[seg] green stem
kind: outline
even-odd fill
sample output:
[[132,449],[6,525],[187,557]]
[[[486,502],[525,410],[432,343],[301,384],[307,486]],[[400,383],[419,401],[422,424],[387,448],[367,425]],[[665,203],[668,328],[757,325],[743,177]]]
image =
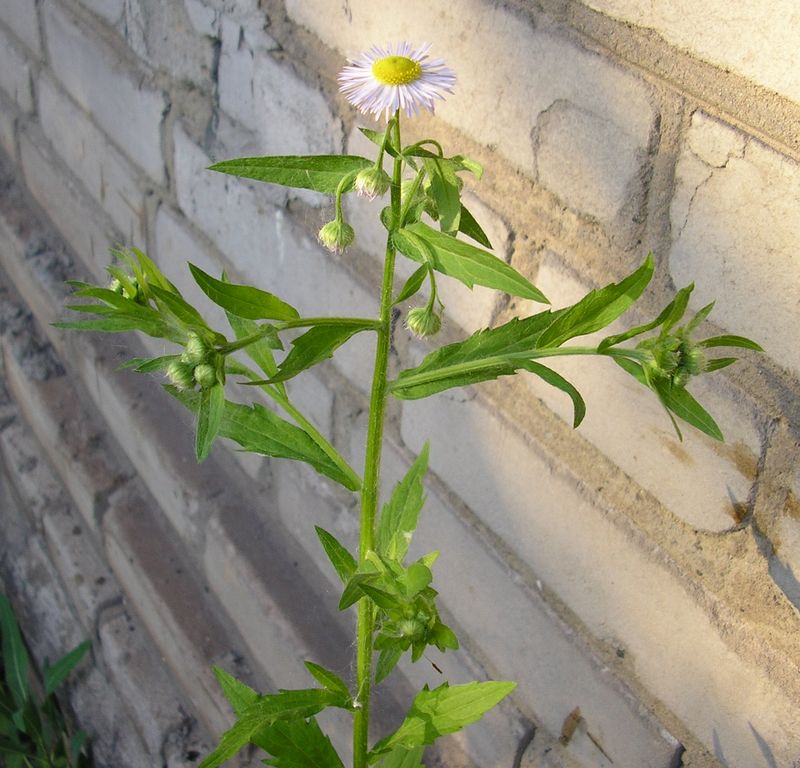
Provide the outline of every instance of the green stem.
[[275,324],[276,330],[280,331],[286,329],[313,326],[323,326],[327,325],[344,326],[348,325],[361,327],[365,330],[379,330],[381,326],[380,320],[369,318],[337,317],[311,317],[307,318],[298,318],[294,320],[285,321]]
[[[374,369],[372,382],[363,484],[361,502],[359,564],[364,565],[368,554],[374,547],[375,522],[379,493],[381,453],[382,446],[387,382],[387,373],[391,328],[392,296],[394,273],[395,251],[390,233],[387,244],[381,292],[380,325],[378,329]],[[373,605],[369,600],[363,599],[358,602],[357,671],[357,688],[356,699],[358,706],[354,713],[353,732],[354,768],[367,768],[369,714],[372,678],[372,650],[374,627]],[[400,221],[400,190],[402,167],[402,157],[394,158],[391,192],[391,206],[395,223]],[[392,123],[387,126],[387,132],[394,127],[396,147],[400,148],[399,109]]]

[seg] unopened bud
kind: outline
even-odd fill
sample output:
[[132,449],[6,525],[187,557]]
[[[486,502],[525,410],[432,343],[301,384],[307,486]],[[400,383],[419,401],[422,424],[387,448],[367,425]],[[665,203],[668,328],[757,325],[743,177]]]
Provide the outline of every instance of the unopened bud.
[[364,196],[371,200],[384,195],[389,189],[391,182],[390,178],[386,172],[381,168],[373,166],[362,170],[357,174],[354,185],[356,190],[359,195]]
[[199,384],[202,389],[208,389],[215,385],[217,382],[216,372],[214,366],[207,364],[199,364],[194,369],[194,380]]
[[409,311],[406,318],[406,327],[417,336],[422,338],[434,335],[439,332],[441,325],[441,317],[434,311],[427,307],[416,307]]
[[193,366],[184,362],[176,360],[170,363],[166,370],[166,374],[170,381],[180,390],[193,389],[195,385],[195,381],[193,377]]
[[321,243],[329,250],[336,253],[341,253],[354,242],[355,236],[353,228],[345,222],[336,219],[322,226],[318,234],[318,237]]
[[188,339],[183,354],[180,356],[182,361],[193,365],[197,365],[206,362],[209,350],[205,342],[194,332],[189,332]]

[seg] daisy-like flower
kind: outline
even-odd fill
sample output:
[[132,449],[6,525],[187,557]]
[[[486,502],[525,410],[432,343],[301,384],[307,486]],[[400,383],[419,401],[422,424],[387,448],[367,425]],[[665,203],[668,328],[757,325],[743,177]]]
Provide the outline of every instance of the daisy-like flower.
[[343,68],[338,77],[341,91],[351,103],[363,113],[371,113],[377,117],[384,112],[387,118],[400,108],[409,116],[416,115],[421,107],[433,112],[435,99],[444,99],[443,92],[452,93],[456,80],[455,73],[447,67],[442,59],[428,60],[429,43],[414,49],[408,42],[401,42],[393,50],[391,44],[383,48],[376,46],[354,58]]

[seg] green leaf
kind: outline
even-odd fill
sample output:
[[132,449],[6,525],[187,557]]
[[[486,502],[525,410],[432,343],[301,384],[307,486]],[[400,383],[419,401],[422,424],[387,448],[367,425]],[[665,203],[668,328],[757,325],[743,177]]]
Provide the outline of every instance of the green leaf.
[[[244,450],[263,455],[307,462],[318,471],[353,491],[358,489],[354,473],[348,475],[330,459],[311,437],[302,429],[286,421],[257,403],[250,406],[225,401],[218,435],[236,441]],[[191,391],[179,391],[174,387],[166,384],[165,389],[188,408],[196,413],[199,406],[199,394]]]
[[[123,316],[118,314],[101,319],[84,320],[52,323],[54,327],[65,329],[93,331],[116,332],[140,331],[155,338],[167,338],[177,342],[183,340],[183,336],[172,333],[166,323],[160,320],[150,321],[144,321],[139,317]],[[80,311],[87,312],[94,312],[95,308],[81,307]],[[71,305],[68,309],[76,309]]]
[[490,250],[493,247],[488,237],[468,209],[461,203],[459,223],[459,231]]
[[653,387],[666,408],[680,418],[714,439],[720,441],[725,440],[719,427],[711,416],[685,388],[672,386],[664,382],[656,382]]
[[285,691],[273,695],[263,696],[244,710],[235,724],[222,736],[216,749],[200,764],[199,768],[216,768],[232,757],[257,736],[261,730],[280,720],[294,720],[311,716],[330,706],[347,708],[347,703],[340,695],[324,689],[306,689],[308,690]]
[[183,298],[179,293],[166,290],[155,286],[150,286],[157,303],[162,309],[167,311],[173,315],[181,325],[198,331],[202,333],[208,331],[208,327],[205,321],[198,311]]
[[356,572],[350,578],[345,585],[340,601],[338,605],[339,610],[345,610],[362,598],[365,594],[361,588],[364,584],[375,580],[377,574],[373,573]]
[[377,764],[377,768],[424,768],[421,763],[424,747],[420,746],[410,750],[406,750],[402,748],[396,748],[382,758]]
[[419,366],[401,372],[390,388],[395,396],[402,399],[415,399],[428,396],[453,387],[464,386],[511,374],[527,365],[527,361],[538,354],[538,339],[546,328],[566,310],[553,311],[547,310],[524,319],[516,318],[497,328],[478,331],[466,340],[445,346],[427,355]]
[[459,224],[461,207],[458,180],[450,162],[443,159],[424,159],[424,166],[430,180],[429,192],[436,203],[439,216],[439,223],[442,231],[449,234],[455,234],[459,229]]
[[[362,134],[379,147],[383,145],[384,133],[383,131],[379,132],[365,127],[359,127],[359,130]],[[397,152],[391,144],[391,140],[387,142],[385,149],[388,154],[392,157],[397,157]]]
[[683,317],[688,306],[691,294],[694,289],[694,282],[677,292],[675,298],[668,306],[668,310],[665,310],[662,322],[661,336],[666,335],[672,327],[678,323]]
[[[682,305],[684,309],[694,286],[690,285],[679,290],[674,298],[655,319],[645,324],[634,327],[622,333],[610,336],[602,340],[598,347],[598,352],[602,352],[610,347],[658,327],[663,323],[671,316],[676,305]],[[683,311],[678,310],[682,317]]]
[[396,305],[410,298],[418,292],[422,285],[428,273],[429,268],[426,264],[422,264],[408,279],[392,304]]
[[238,285],[213,278],[198,267],[190,263],[189,268],[193,277],[198,285],[211,301],[236,316],[252,320],[264,319],[291,320],[299,317],[297,310],[275,296],[252,286]]
[[44,676],[45,696],[53,693],[61,684],[82,659],[91,646],[90,641],[84,641],[56,662],[52,667],[45,664],[44,671]]
[[2,657],[6,682],[18,709],[23,708],[30,696],[28,681],[28,656],[22,640],[21,634],[10,603],[5,595],[0,594],[0,633],[2,633]]
[[197,415],[196,442],[196,456],[198,463],[204,461],[207,456],[214,441],[219,433],[225,406],[224,386],[218,383],[211,387],[200,392]]
[[118,366],[118,370],[129,369],[131,368],[140,373],[150,373],[166,369],[172,362],[179,359],[180,355],[167,355],[154,358],[134,358],[123,363]]
[[642,266],[622,281],[591,292],[556,318],[551,325],[542,333],[537,342],[537,346],[541,348],[559,347],[566,341],[575,337],[592,333],[607,326],[623,314],[641,294],[650,282],[654,269],[653,255],[649,255]]
[[377,684],[383,681],[394,669],[402,656],[404,652],[402,648],[398,646],[393,646],[381,650],[377,661],[375,673],[375,683]]
[[382,509],[376,533],[376,551],[387,558],[401,562],[407,553],[425,498],[423,480],[428,467],[429,445],[426,441],[422,450],[402,480],[396,484],[389,501]]
[[253,740],[255,744],[273,756],[263,763],[278,768],[344,768],[343,764],[327,736],[323,734],[316,721],[313,717],[307,720],[301,719],[288,721],[282,720],[259,731]]
[[340,183],[345,177],[375,164],[372,160],[357,156],[337,155],[328,156],[278,156],[234,159],[213,164],[209,169],[227,174],[290,187],[308,189],[331,195],[335,194]]
[[309,673],[325,688],[346,698],[350,698],[350,692],[346,683],[337,675],[333,672],[311,661],[305,661],[304,664]]
[[81,754],[88,740],[88,735],[84,730],[79,730],[71,737],[69,745],[69,754],[73,765],[77,765]]
[[482,177],[483,173],[483,166],[479,163],[464,156],[459,154],[460,155],[455,155],[449,159],[455,171],[470,171],[479,181]]
[[292,342],[292,349],[280,365],[278,373],[270,379],[270,383],[281,382],[292,378],[302,371],[332,357],[335,350],[357,333],[368,328],[373,328],[375,324],[371,321],[367,321],[361,326],[350,323],[341,325],[319,325],[311,328]]
[[525,278],[509,265],[490,253],[436,230],[421,222],[416,222],[395,232],[393,236],[395,246],[405,255],[420,263],[429,263],[438,271],[459,280],[471,288],[476,284],[495,289],[517,296],[547,303],[546,297]]
[[315,526],[318,537],[330,561],[341,580],[344,584],[351,578],[357,569],[357,563],[355,559],[345,547],[331,534],[319,526]]
[[409,712],[401,726],[391,735],[377,743],[370,754],[370,762],[374,762],[376,757],[398,747],[408,749],[431,744],[440,736],[456,732],[478,720],[516,687],[516,683],[489,681],[450,686],[446,683],[433,690],[423,689],[416,697]]
[[365,580],[360,585],[360,590],[378,606],[385,610],[390,610],[402,608],[402,603],[398,597],[386,591],[372,585],[369,580]]
[[755,342],[745,337],[733,335],[720,335],[697,342],[698,346],[707,348],[718,347],[735,347],[748,349],[760,352],[763,352],[762,347]]
[[241,716],[247,708],[256,702],[259,698],[259,694],[254,690],[231,675],[220,667],[214,666],[213,671],[219,683],[226,698],[231,705],[236,715]]
[[586,410],[585,402],[577,389],[569,381],[553,370],[533,361],[527,361],[521,366],[527,371],[533,373],[552,386],[568,394],[572,400],[574,412],[573,423],[573,428],[577,428],[580,424],[585,416]]
[[704,367],[703,371],[707,373],[722,369],[738,361],[738,358],[730,357],[723,357],[710,360],[707,361]]

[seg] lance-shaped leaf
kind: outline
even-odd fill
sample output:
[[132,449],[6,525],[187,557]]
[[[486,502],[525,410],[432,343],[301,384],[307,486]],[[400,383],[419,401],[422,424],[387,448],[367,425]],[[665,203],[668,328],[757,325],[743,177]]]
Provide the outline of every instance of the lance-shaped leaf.
[[259,694],[254,690],[234,677],[218,666],[214,666],[213,671],[222,689],[223,693],[237,716],[242,715],[247,708],[256,702],[259,698]]
[[291,320],[299,317],[297,310],[272,294],[250,286],[238,285],[215,279],[193,264],[189,264],[189,269],[198,285],[211,301],[236,316],[252,320],[264,319]]
[[273,757],[264,760],[265,765],[281,768],[344,768],[343,764],[327,736],[322,732],[314,717],[307,720],[301,719],[288,721],[282,720],[259,731],[253,739],[254,743]]
[[397,731],[377,743],[370,753],[370,762],[375,762],[377,757],[396,748],[410,749],[431,744],[440,736],[456,732],[478,720],[513,690],[517,685],[512,682],[487,681],[450,686],[446,683],[433,690],[424,689],[417,695],[407,716]]
[[393,236],[393,241],[398,250],[410,258],[420,263],[430,263],[437,271],[457,279],[471,288],[476,284],[503,291],[507,293],[547,304],[547,299],[536,287],[509,265],[492,254],[441,232],[435,230],[422,222],[416,222],[398,230]]
[[722,335],[713,337],[697,342],[697,346],[708,348],[717,347],[735,347],[749,349],[754,351],[763,352],[763,348],[755,342],[745,337],[733,335]]
[[422,265],[410,276],[393,302],[395,305],[407,300],[419,291],[428,273],[429,267],[426,265]]
[[235,176],[297,188],[308,189],[331,195],[335,194],[341,181],[347,176],[374,165],[374,161],[358,156],[336,155],[320,155],[316,156],[275,156],[233,159],[214,164],[208,169]]
[[224,386],[218,383],[213,386],[200,392],[198,401],[196,435],[195,449],[198,463],[204,461],[207,456],[214,441],[219,433],[226,402],[224,392]]
[[81,661],[91,646],[90,641],[85,641],[65,655],[50,667],[46,662],[44,669],[44,674],[45,696],[53,693],[64,681],[70,673]]
[[[243,351],[253,360],[267,377],[271,377],[277,373],[278,367],[272,351],[274,347],[282,349],[282,345],[276,331],[261,337],[244,347]],[[255,337],[264,329],[254,321],[243,318],[226,311],[227,318],[237,340]],[[282,395],[286,395],[284,384],[277,385]]]
[[429,445],[427,442],[404,478],[395,487],[388,503],[383,507],[376,534],[376,551],[384,557],[401,562],[407,553],[425,498],[423,480],[428,467]]
[[357,569],[357,563],[355,559],[347,549],[331,534],[319,526],[315,526],[318,537],[329,559],[341,581],[345,583],[351,578]]
[[159,307],[164,311],[174,316],[182,326],[195,330],[201,333],[208,332],[208,325],[198,311],[191,305],[178,293],[151,285],[151,290]]
[[448,160],[437,158],[424,160],[424,166],[430,180],[430,186],[428,192],[435,202],[439,216],[439,223],[442,231],[454,235],[459,229],[461,207],[458,180],[452,165]]
[[305,661],[304,665],[311,675],[324,687],[329,690],[339,694],[345,698],[350,698],[350,693],[347,684],[335,673],[311,661]]
[[[338,482],[350,490],[358,490],[358,485],[354,480],[357,476],[353,471],[349,476],[330,459],[304,430],[284,420],[259,404],[248,406],[225,401],[218,434],[236,442],[245,450],[263,455],[307,462],[319,472]],[[199,405],[199,393],[192,391],[180,391],[168,384],[165,389],[193,412],[197,412]]]
[[375,683],[377,684],[383,681],[394,669],[405,651],[400,647],[396,645],[381,650],[376,664],[375,675]]
[[649,254],[642,266],[619,283],[611,284],[601,289],[592,291],[557,317],[550,326],[540,336],[537,343],[539,347],[559,347],[566,341],[575,337],[592,333],[607,326],[625,312],[644,290],[652,278],[654,267],[653,256]]
[[325,689],[306,689],[308,690],[284,691],[274,695],[263,696],[244,710],[235,724],[222,737],[216,749],[201,763],[199,768],[216,768],[235,755],[265,728],[280,720],[294,720],[311,717],[327,707],[347,707],[348,702],[340,695]]
[[469,210],[461,203],[459,222],[459,231],[477,242],[481,245],[489,249],[493,247],[488,237]]
[[2,637],[2,656],[6,683],[15,703],[17,709],[21,709],[29,699],[30,695],[28,680],[28,656],[10,603],[4,594],[0,594],[0,633]]

